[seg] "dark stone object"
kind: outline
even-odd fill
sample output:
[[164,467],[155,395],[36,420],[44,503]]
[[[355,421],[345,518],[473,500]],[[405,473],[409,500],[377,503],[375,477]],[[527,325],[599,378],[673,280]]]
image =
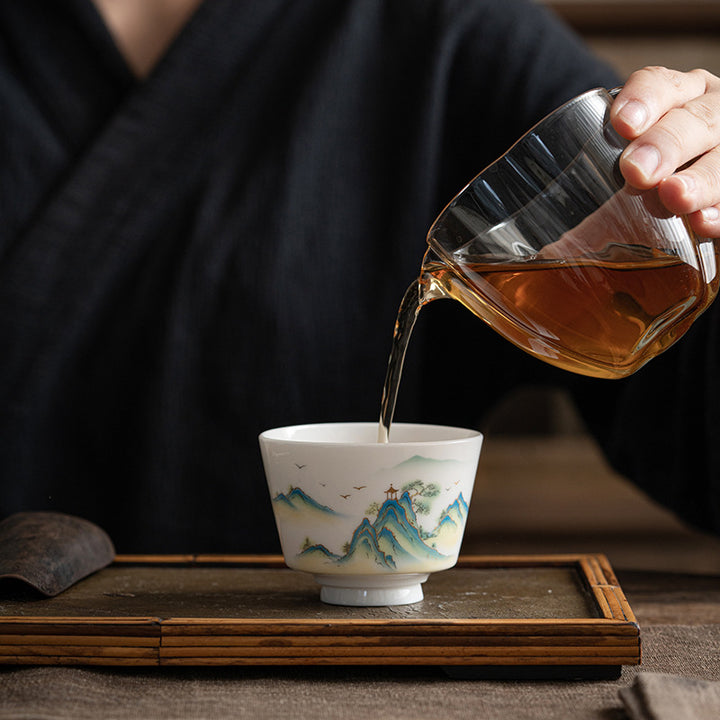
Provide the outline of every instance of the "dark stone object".
[[12,515],[0,522],[0,579],[11,578],[21,580],[46,596],[55,596],[81,579],[110,564],[115,556],[114,546],[108,535],[99,527],[90,521],[66,514],[49,512],[21,512]]

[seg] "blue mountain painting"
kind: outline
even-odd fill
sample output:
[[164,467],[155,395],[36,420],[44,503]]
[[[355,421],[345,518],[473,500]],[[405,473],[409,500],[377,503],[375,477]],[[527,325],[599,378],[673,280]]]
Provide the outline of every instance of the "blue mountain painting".
[[461,492],[458,497],[444,512],[440,522],[440,524],[449,522],[464,528],[464,524],[467,517],[469,508]]
[[436,466],[446,466],[449,464],[459,464],[459,460],[448,459],[440,460],[442,459],[429,458],[419,455],[415,455],[394,466],[395,469],[402,467],[415,466],[427,467],[435,465]]
[[321,504],[308,495],[300,487],[296,487],[286,494],[280,492],[273,498],[273,502],[290,508],[294,510],[305,510],[310,509],[334,515],[340,514],[331,508]]
[[325,559],[336,561],[341,559],[343,557],[330,551],[322,544],[316,544],[308,547],[300,554],[306,557],[311,556],[320,556]]
[[392,556],[386,553],[379,547],[377,533],[375,529],[366,517],[361,523],[354,532],[345,556],[338,561],[344,564],[349,564],[358,560],[365,561],[370,561],[385,568],[392,569],[396,569],[396,564]]
[[351,564],[359,561],[365,563],[369,562],[387,569],[396,569],[399,562],[421,559],[443,560],[446,556],[427,544],[421,536],[416,517],[409,494],[405,491],[400,499],[387,499],[380,508],[376,519],[372,524],[367,517],[358,525],[346,547],[345,555],[340,557],[332,553],[321,545],[314,545],[302,551],[299,555],[316,554],[320,548],[329,559],[337,558],[337,562],[343,564]]
[[405,491],[399,501],[390,499],[385,501],[381,507],[373,526],[378,533],[385,529],[389,532],[400,546],[411,555],[417,558],[440,559],[444,556],[425,543],[420,534],[415,514],[412,510],[410,496]]

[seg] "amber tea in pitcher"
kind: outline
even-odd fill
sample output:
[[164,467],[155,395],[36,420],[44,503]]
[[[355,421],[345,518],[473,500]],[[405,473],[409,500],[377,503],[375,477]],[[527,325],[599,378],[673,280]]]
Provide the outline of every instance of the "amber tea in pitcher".
[[418,278],[408,290],[400,307],[382,400],[380,439],[387,440],[405,352],[417,313],[424,304],[441,297],[457,300],[514,344],[538,358],[569,371],[602,378],[617,378],[629,375],[678,340],[718,293],[718,248],[715,241],[696,236],[685,219],[668,213],[659,202],[656,190],[640,192],[626,186],[617,166],[626,143],[608,124],[612,94],[600,88],[575,98],[540,122],[499,159],[468,184],[436,219],[427,236],[428,249]]
[[540,359],[567,370],[602,378],[615,378],[629,375],[669,346],[686,331],[696,316],[710,302],[717,289],[717,278],[706,284],[702,271],[674,256],[643,248],[613,247],[604,254],[591,254],[571,261],[547,260],[528,262],[522,268],[516,263],[469,262],[455,271],[436,259],[424,264],[422,284],[429,289],[426,300],[444,296],[457,300],[513,343]]

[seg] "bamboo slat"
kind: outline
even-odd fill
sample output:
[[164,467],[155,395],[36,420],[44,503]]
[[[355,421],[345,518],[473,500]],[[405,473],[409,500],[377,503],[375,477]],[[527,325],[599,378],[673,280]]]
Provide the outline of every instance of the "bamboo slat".
[[[456,581],[482,584],[490,571],[510,569],[513,583],[549,568],[563,568],[576,581],[560,584],[564,592],[580,594],[585,600],[572,604],[575,613],[587,599],[588,616],[517,617],[516,607],[506,616],[483,617],[475,611],[450,617],[423,614],[422,606],[405,617],[401,612],[379,612],[380,617],[369,617],[366,609],[332,611],[308,596],[316,617],[298,616],[296,604],[305,602],[296,585],[300,576],[286,569],[280,556],[120,556],[112,567],[67,592],[68,598],[33,601],[20,606],[16,614],[0,617],[0,664],[144,666],[165,665],[420,665],[512,667],[525,666],[582,666],[615,667],[640,663],[640,629],[606,558],[601,555],[517,556],[472,556],[460,558]],[[272,599],[287,593],[291,615],[274,617],[252,600],[238,606],[237,616],[212,615],[214,601],[224,594],[242,593],[236,584],[229,590],[220,586],[204,597],[209,572],[216,578],[214,588],[232,577],[235,568],[270,586],[250,589]],[[183,616],[187,607],[199,607],[204,616]],[[477,596],[489,593],[461,592],[466,587],[457,587],[459,595]],[[120,592],[112,585],[115,577],[124,584]],[[150,577],[158,585],[150,592],[147,587]],[[76,613],[61,614],[63,608],[76,608]],[[443,590],[452,597],[456,586]],[[200,595],[200,605],[190,603]]]
[[159,664],[166,666],[223,666],[236,665],[240,666],[305,665],[368,665],[389,666],[393,665],[426,666],[438,665],[447,666],[489,666],[493,667],[542,666],[562,666],[570,668],[577,666],[616,666],[637,664],[637,656],[630,655],[613,658],[608,662],[598,663],[596,658],[586,656],[533,658],[511,656],[492,658],[477,658],[475,662],[466,657],[450,656],[440,658],[430,655],[415,655],[404,657],[389,655],[371,656],[359,655],[342,658],[342,663],[336,657],[318,657],[309,662],[307,658],[300,656],[293,658],[250,658],[246,657],[228,658],[203,658],[201,663],[197,658],[163,658]]

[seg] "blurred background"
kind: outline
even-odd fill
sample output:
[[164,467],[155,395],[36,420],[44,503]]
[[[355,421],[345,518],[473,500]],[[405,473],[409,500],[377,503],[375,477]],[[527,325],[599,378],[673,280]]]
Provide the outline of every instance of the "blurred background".
[[[563,391],[529,386],[517,390],[495,407],[483,428],[486,434],[463,552],[483,554],[605,552],[616,570],[643,570],[703,574],[720,574],[720,539],[690,529],[610,469],[593,440],[588,435],[571,400]],[[592,48],[624,77],[645,65],[662,65],[683,71],[701,67],[720,76],[720,0],[540,0],[583,36]]]
[[540,0],[582,35],[595,51],[613,65],[623,77],[636,69],[646,65],[662,65],[686,71],[700,66],[716,74],[720,74],[720,2],[716,0]]

